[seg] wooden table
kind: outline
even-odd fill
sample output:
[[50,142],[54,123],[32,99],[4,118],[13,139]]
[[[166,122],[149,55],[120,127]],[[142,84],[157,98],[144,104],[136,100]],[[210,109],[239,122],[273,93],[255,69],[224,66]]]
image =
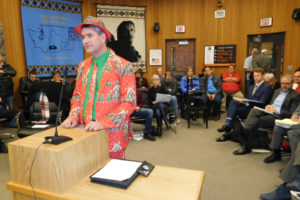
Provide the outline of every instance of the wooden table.
[[[126,190],[94,183],[90,182],[89,176],[109,161],[108,154],[108,148],[103,141],[107,140],[107,135],[106,131],[101,131],[87,134],[79,130],[66,130],[64,135],[73,137],[73,142],[65,143],[60,146],[50,145],[42,146],[37,158],[32,174],[40,174],[32,178],[36,197],[37,195],[38,199],[69,200],[103,200],[123,200],[146,199],[157,200],[161,199],[165,200],[170,199],[186,199],[190,200],[195,199],[200,199],[201,190],[204,179],[205,173],[201,171],[156,165],[151,174],[147,177],[140,175]],[[13,191],[13,198],[16,200],[32,200],[34,194],[28,180],[29,175],[28,164],[31,163],[36,147],[42,142],[45,135],[49,135],[54,130],[50,130],[13,142],[9,146],[9,154],[11,174],[12,180],[7,183],[7,188]],[[102,155],[100,159],[98,155],[90,155],[93,151],[88,144],[95,142],[94,145]],[[84,153],[71,155],[71,152],[78,152],[79,150],[87,152],[89,159],[83,159]],[[77,177],[72,178],[67,170],[75,170],[74,175]],[[99,159],[98,163],[93,162],[89,163],[85,160],[92,160]],[[51,167],[42,169],[46,162]],[[45,162],[41,157],[50,156]],[[75,157],[75,160],[70,159],[69,156]],[[62,156],[68,156],[67,160]],[[42,171],[45,175],[41,176]],[[61,133],[64,130],[59,129]],[[77,156],[81,156],[80,160]]]

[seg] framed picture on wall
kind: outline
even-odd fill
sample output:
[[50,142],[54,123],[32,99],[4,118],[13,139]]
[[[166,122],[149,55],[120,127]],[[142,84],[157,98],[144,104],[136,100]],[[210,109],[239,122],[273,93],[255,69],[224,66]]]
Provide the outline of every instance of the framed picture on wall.
[[119,6],[109,5],[105,5],[97,4],[97,15],[104,23],[107,29],[111,32],[112,36],[107,42],[107,46],[114,50],[116,54],[124,58],[132,63],[135,71],[140,68],[145,72],[146,70],[146,53],[145,30],[145,7]]
[[155,66],[162,65],[162,49],[150,49],[149,52],[149,65],[151,66]]

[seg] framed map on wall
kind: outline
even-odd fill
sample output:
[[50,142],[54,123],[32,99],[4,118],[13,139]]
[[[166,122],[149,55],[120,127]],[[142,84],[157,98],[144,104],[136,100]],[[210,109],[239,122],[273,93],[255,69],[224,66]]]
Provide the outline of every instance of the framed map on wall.
[[77,66],[84,58],[84,53],[80,35],[75,34],[74,27],[82,22],[81,8],[81,4],[62,0],[21,0],[21,8],[23,32],[25,47],[27,70],[35,70],[39,77],[48,77],[52,75],[52,71],[57,70],[64,71],[64,68],[68,67],[68,75],[75,75],[77,71]]

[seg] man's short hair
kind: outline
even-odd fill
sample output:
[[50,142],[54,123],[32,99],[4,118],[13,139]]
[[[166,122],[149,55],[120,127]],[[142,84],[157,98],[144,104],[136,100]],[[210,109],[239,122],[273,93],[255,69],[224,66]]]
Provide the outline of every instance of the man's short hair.
[[265,73],[264,78],[265,79],[272,81],[270,80],[276,80],[275,75],[272,73]]
[[37,75],[36,71],[35,70],[31,70],[29,73],[29,75]]
[[294,81],[294,77],[290,74],[285,74],[287,75],[283,75],[281,79],[282,80],[284,78],[290,79],[292,83]]
[[165,75],[165,76],[170,75],[172,78],[172,72],[171,71],[167,71]]
[[253,72],[260,73],[263,75],[264,75],[264,70],[261,68],[255,68],[253,71]]
[[62,76],[60,71],[58,70],[56,70],[52,72],[52,76],[59,74],[61,76]]
[[295,73],[300,71],[300,67],[297,69],[296,69]]
[[99,35],[103,33],[104,33],[101,29],[95,26],[88,24],[84,24],[81,29],[86,28],[93,28],[97,33]]

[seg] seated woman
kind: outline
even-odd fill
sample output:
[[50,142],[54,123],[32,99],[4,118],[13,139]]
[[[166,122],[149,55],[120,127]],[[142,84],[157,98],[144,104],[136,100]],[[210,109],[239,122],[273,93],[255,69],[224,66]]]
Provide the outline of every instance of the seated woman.
[[140,68],[135,72],[136,80],[137,89],[145,89],[145,90],[149,88],[148,80],[146,78],[142,77],[143,73],[142,69]]
[[[200,82],[198,77],[194,75],[193,68],[192,66],[188,66],[186,70],[186,76],[183,76],[181,80],[181,85],[180,87],[182,92],[184,96],[185,102],[189,102],[190,106],[195,106],[195,105],[200,97],[200,96],[197,95],[200,89]],[[192,119],[195,121],[197,118],[197,113],[193,112],[192,115]]]
[[161,84],[160,79],[158,75],[155,74],[152,76],[151,87],[148,92],[148,99],[153,110],[156,116],[158,129],[157,131],[157,135],[160,136],[162,135],[162,120],[163,118],[168,130],[170,127],[164,110],[164,104],[161,102],[157,102],[156,99],[156,94],[159,93],[166,93],[164,90],[161,86]]

